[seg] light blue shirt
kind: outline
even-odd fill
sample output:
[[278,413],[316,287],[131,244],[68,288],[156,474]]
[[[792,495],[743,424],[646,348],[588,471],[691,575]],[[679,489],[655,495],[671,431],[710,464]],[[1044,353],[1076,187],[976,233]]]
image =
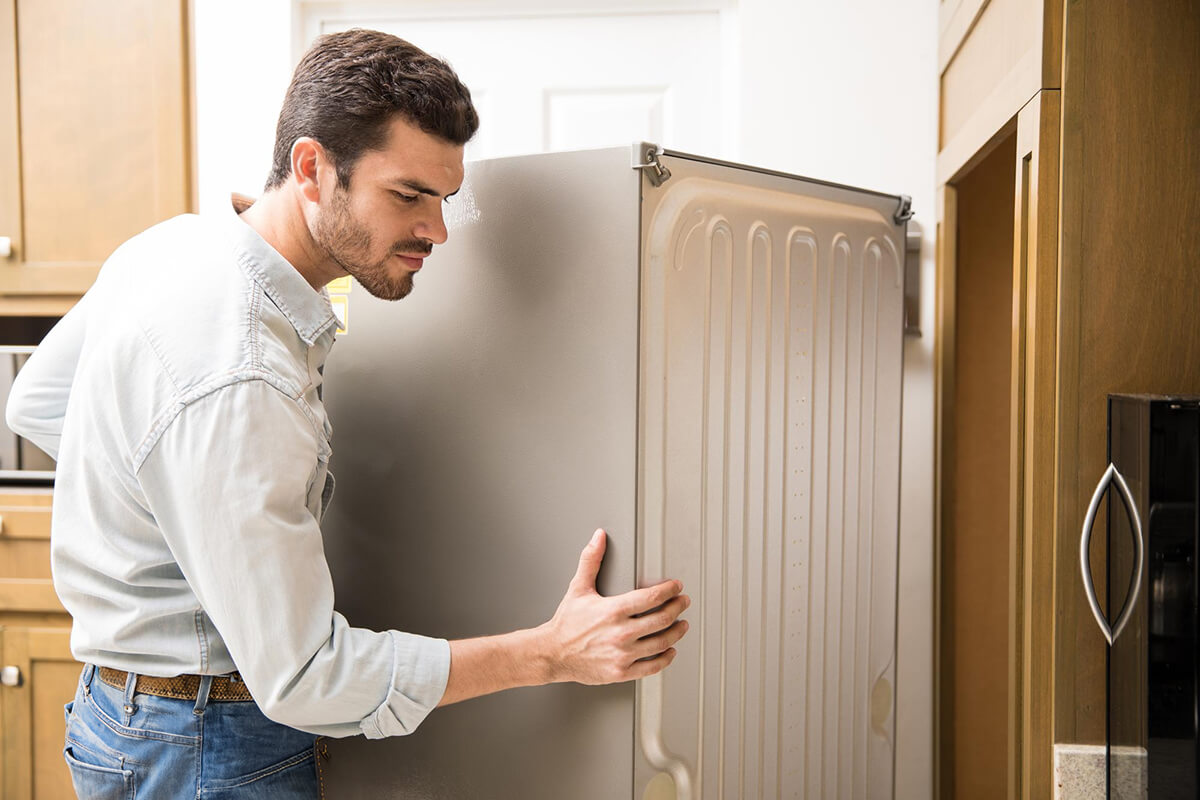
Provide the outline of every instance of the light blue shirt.
[[321,367],[334,341],[335,321],[329,302],[251,228],[232,212],[212,217],[183,214],[126,241],[107,261],[93,287],[51,332],[19,374],[7,407],[8,425],[57,459],[51,545],[54,586],[74,621],[71,651],[81,661],[149,675],[220,674],[238,670],[264,714],[279,722],[321,735],[382,737],[412,732],[444,695],[451,655],[447,641],[393,631],[378,632],[352,627],[334,608],[334,592],[318,525],[332,493],[330,426],[321,398]]

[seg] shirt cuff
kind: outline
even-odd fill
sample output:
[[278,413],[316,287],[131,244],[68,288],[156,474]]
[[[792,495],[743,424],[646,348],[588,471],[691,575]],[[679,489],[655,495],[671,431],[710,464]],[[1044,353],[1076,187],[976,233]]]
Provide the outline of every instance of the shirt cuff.
[[394,655],[392,681],[384,702],[371,714],[362,720],[360,727],[367,739],[375,739],[412,733],[441,700],[446,689],[450,666],[450,646],[448,641],[394,631],[388,631],[392,638]]

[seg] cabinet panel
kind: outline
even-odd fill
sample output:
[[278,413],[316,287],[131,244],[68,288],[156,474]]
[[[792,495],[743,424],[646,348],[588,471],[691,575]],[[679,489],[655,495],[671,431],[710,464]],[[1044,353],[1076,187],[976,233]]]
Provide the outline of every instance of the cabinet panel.
[[72,659],[69,647],[70,627],[56,628],[0,628],[0,659],[5,666],[16,666],[23,677],[18,686],[5,686],[0,689],[0,730],[2,734],[3,796],[8,800],[29,800],[33,798],[61,798],[74,796],[69,773],[61,754],[65,729],[63,707],[73,696],[82,666]]
[[41,612],[64,612],[63,608],[53,588],[50,567],[50,522],[52,495],[49,490],[38,491],[0,490],[0,611]]
[[[940,51],[940,99],[938,183],[953,179],[1040,89],[1059,87],[1062,0],[991,0],[982,4],[969,0],[963,0],[948,10]],[[960,42],[952,39],[965,29]]]
[[40,492],[34,491],[27,492],[19,491],[0,490],[0,541],[23,539],[48,541],[50,533],[50,515],[52,503],[52,495],[49,489]]
[[11,238],[13,253],[0,271],[0,294],[81,294],[89,286],[102,262],[123,240],[158,221],[188,210],[190,203],[186,66],[186,3],[131,0],[100,4],[79,0],[0,0],[0,110],[0,160],[6,180],[0,182],[0,235]]
[[1058,445],[1056,634],[1055,649],[1055,742],[1101,744],[1105,739],[1104,638],[1091,618],[1077,564],[1080,530],[1093,487],[1106,468],[1106,400],[1109,393],[1200,394],[1200,290],[1191,244],[1200,210],[1200,7],[1189,0],[1173,0],[1133,5],[1071,0],[1067,8],[1064,60],[1062,169]]

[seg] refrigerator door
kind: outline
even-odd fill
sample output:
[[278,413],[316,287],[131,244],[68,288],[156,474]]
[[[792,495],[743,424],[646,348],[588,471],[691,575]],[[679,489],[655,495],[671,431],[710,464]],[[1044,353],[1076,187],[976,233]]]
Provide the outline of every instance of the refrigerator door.
[[687,616],[693,625],[672,668],[637,685],[636,798],[891,798],[894,767],[894,698],[905,229],[897,198],[668,153],[643,181],[638,506],[638,583],[680,577],[695,601]]
[[[630,168],[628,148],[503,159],[468,164],[465,186],[448,204],[449,240],[424,263],[411,296],[396,304],[376,300],[355,285],[348,298],[347,334],[339,336],[326,367],[324,394],[331,417],[337,492],[323,524],[339,609],[355,624],[451,638],[471,637],[538,625],[552,617],[594,528],[605,527],[611,536],[600,583],[605,595],[634,588],[638,257],[637,173]],[[335,740],[321,763],[329,797],[609,799],[629,796],[632,783],[634,686],[558,685],[506,692],[435,710],[413,735],[383,741]]]

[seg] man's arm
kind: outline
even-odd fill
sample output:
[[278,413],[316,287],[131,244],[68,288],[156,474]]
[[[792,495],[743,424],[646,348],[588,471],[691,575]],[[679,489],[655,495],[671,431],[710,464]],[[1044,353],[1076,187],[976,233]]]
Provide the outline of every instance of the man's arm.
[[189,403],[163,431],[147,454],[137,473],[148,507],[184,577],[223,642],[258,706],[272,720],[322,735],[343,736],[361,733],[371,738],[411,733],[444,694],[450,654],[447,641],[393,631],[378,632],[351,626],[334,608],[334,593],[318,522],[309,504],[323,488],[318,466],[319,435],[298,399],[257,378],[225,386]]
[[582,553],[577,573],[552,620],[535,629],[453,643],[395,631],[379,633],[350,626],[333,608],[333,590],[317,521],[305,506],[317,456],[315,433],[295,401],[261,380],[230,385],[191,403],[164,431],[137,473],[148,504],[193,592],[221,635],[246,684],[266,715],[279,722],[324,735],[342,736],[361,732],[372,738],[412,732],[434,707],[514,687],[565,681],[598,684],[632,679],[660,671],[675,656],[670,646],[685,632],[687,623],[675,621],[688,602],[676,580],[606,599],[595,592],[595,580],[606,546],[600,530]]
[[606,547],[606,534],[598,529],[582,553],[577,571],[553,619],[537,628],[495,636],[452,641],[450,671],[441,706],[511,688],[567,681],[596,685],[631,680],[659,673],[673,661],[676,652],[673,647],[688,630],[688,623],[677,618],[691,604],[678,581],[671,580],[613,597],[603,597],[596,591],[595,582]]
[[52,457],[57,459],[67,405],[86,331],[86,308],[88,296],[85,294],[72,310],[50,331],[18,374],[9,395],[6,411],[6,421],[10,429],[29,440]]

